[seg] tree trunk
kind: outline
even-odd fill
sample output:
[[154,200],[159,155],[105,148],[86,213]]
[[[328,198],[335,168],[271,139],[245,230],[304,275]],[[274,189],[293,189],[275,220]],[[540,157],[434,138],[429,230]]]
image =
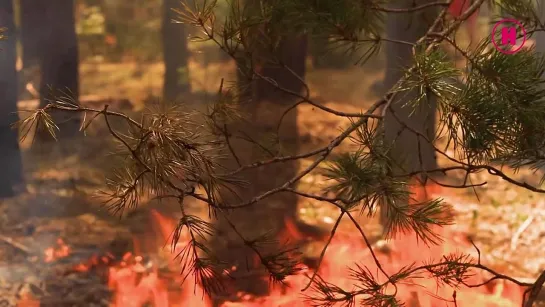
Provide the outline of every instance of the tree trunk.
[[[247,136],[261,144],[270,144],[271,137],[266,135],[276,133],[276,126],[282,114],[295,100],[292,96],[283,93],[267,83],[254,79],[250,86],[251,95],[244,95],[240,102],[242,112],[249,115],[249,121],[234,122],[229,126],[230,132],[240,135],[240,130]],[[290,193],[279,193],[255,204],[251,207],[235,211],[229,217],[244,235],[253,238],[269,230],[284,230],[284,219],[295,220],[297,209],[297,197]],[[304,85],[299,79],[305,80],[305,66],[307,47],[307,40],[305,36],[284,38],[276,53],[278,59],[299,76],[297,77],[284,68],[265,65],[257,69],[262,76],[271,78],[282,87],[291,91],[300,92]],[[297,161],[273,165],[250,170],[241,175],[249,184],[238,192],[241,200],[248,200],[265,191],[277,187],[293,177],[298,171]],[[224,239],[216,235],[214,246],[226,261],[238,267],[256,270],[261,267],[254,253],[247,249],[240,247],[240,240],[229,237]],[[282,152],[277,155],[288,155],[298,150],[297,110],[293,110],[284,118],[280,134]],[[231,143],[242,165],[271,157],[269,153],[265,153],[262,147],[231,137]],[[255,278],[247,278],[236,284],[236,290],[256,294],[265,294],[268,289],[267,284],[257,274]],[[217,225],[217,229],[225,229],[224,236],[232,233],[227,222],[220,217]],[[248,83],[248,78],[239,72],[240,83]],[[232,203],[239,203],[240,199],[233,199]],[[234,160],[232,168],[238,168]],[[273,149],[270,145],[264,146]]]
[[[385,140],[387,144],[392,144],[391,157],[394,162],[395,172],[399,174],[437,168],[436,156],[433,145],[418,137],[399,123],[396,117],[410,127],[427,136],[431,140],[435,138],[436,99],[423,100],[412,114],[413,110],[410,106],[403,106],[410,100],[418,96],[418,91],[400,93],[391,106],[395,116],[389,110],[385,116]],[[437,14],[436,10],[431,9],[427,11],[409,14],[393,14],[388,16],[386,29],[388,39],[405,41],[414,43],[426,33]],[[404,74],[404,69],[412,64],[412,47],[405,44],[388,43],[385,47],[387,59],[387,65],[385,75],[385,85],[389,90]],[[397,8],[407,8],[413,5],[419,5],[432,0],[420,0],[415,4],[413,0],[400,0],[395,2]],[[386,216],[381,213],[381,219],[384,224]]]
[[[257,68],[259,74],[272,79],[281,87],[290,91],[298,93],[303,89],[303,84],[300,80],[304,80],[306,69],[306,57],[308,46],[308,40],[306,36],[299,36],[297,37],[287,37],[282,40],[277,49],[276,57],[281,61],[281,65],[264,65]],[[254,86],[254,99],[257,103],[265,101],[281,103],[288,103],[296,98],[283,92],[268,82],[258,78]],[[285,65],[288,69],[280,66]]]
[[[254,83],[253,94],[253,103],[256,107],[252,111],[253,123],[258,133],[254,138],[266,142],[268,136],[278,137],[280,146],[278,155],[294,155],[299,151],[299,133],[297,125],[298,111],[294,109],[284,116],[277,136],[277,127],[285,110],[295,102],[298,98],[283,92],[266,81],[259,79]],[[276,56],[286,68],[270,65],[266,65],[258,68],[258,73],[265,77],[274,80],[280,87],[292,92],[301,93],[304,87],[306,59],[308,43],[306,35],[296,37],[287,37],[283,38],[278,48]],[[253,193],[261,193],[279,186],[294,177],[298,172],[299,161],[285,162],[280,168],[276,165],[262,167],[257,170],[252,181],[254,186]],[[268,204],[273,204],[274,210],[278,210],[278,216],[287,218],[291,221],[297,221],[297,197],[291,193],[282,193],[267,199]],[[252,161],[261,160],[268,156],[260,149],[255,147]]]
[[21,41],[23,49],[22,59],[23,61],[23,68],[27,68],[39,65],[40,61],[39,57],[43,47],[42,42],[44,38],[43,31],[45,24],[46,26],[44,12],[47,5],[44,0],[20,0],[21,22],[20,21]]
[[[266,152],[258,145],[249,150],[251,161],[256,161],[270,158],[271,154],[278,155],[288,155],[297,153],[299,149],[297,121],[297,109],[292,110],[284,116],[279,130],[277,131],[278,125],[285,110],[296,101],[295,97],[282,91],[278,87],[292,92],[299,93],[303,90],[306,70],[305,65],[308,44],[306,36],[290,37],[283,37],[274,54],[280,65],[268,63],[254,63],[255,71],[265,78],[271,79],[279,86],[277,87],[259,77],[255,77],[251,90],[252,95],[249,106],[245,109],[251,114],[252,131],[246,131],[253,139],[270,148],[272,152]],[[280,168],[276,165],[261,167],[253,172],[250,176],[252,184],[248,191],[253,196],[275,188],[294,177],[298,169],[298,161],[285,162]],[[290,193],[283,193],[268,198],[265,202],[269,211],[279,210],[279,216],[294,220],[296,215],[296,196]]]
[[22,164],[17,131],[10,126],[18,120],[17,107],[17,83],[16,60],[16,46],[14,16],[13,5],[12,1],[2,1],[0,4],[0,27],[6,27],[6,39],[0,41],[0,149],[2,156],[0,159],[0,168],[3,172],[0,176],[0,197],[9,197],[15,194],[14,187],[21,185],[23,181]]
[[179,0],[163,0],[163,16],[162,20],[163,53],[165,69],[163,92],[164,99],[171,102],[179,99],[181,95],[189,93],[190,89],[188,65],[189,52],[187,46],[187,32],[184,24],[174,22],[177,18],[176,13],[171,9],[180,7]]
[[[79,63],[77,37],[75,30],[74,0],[49,0],[43,13],[47,22],[41,27],[47,27],[44,31],[45,39],[48,42],[42,47],[43,53],[41,60],[40,105],[44,106],[52,99],[59,99],[59,97],[70,97],[71,103],[78,103],[79,95]],[[71,138],[78,134],[78,130],[80,123],[80,113],[53,112],[52,115],[56,123],[60,129],[58,135],[60,139]]]
[[[541,31],[539,31],[535,33],[533,38],[535,42],[535,47],[537,52],[544,53],[545,55],[545,32]],[[542,2],[544,1],[536,1],[536,6],[538,15],[541,22],[541,23],[545,23],[545,3]]]

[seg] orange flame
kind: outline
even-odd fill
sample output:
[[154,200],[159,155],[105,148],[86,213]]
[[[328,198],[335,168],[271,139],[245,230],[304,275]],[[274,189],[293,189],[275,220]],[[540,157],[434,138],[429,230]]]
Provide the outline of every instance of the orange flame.
[[44,253],[45,259],[43,260],[47,263],[49,263],[59,259],[62,258],[69,256],[71,252],[71,248],[66,244],[62,238],[58,238],[56,242],[56,246],[50,247],[46,249],[45,249]]
[[[447,286],[438,287],[434,278],[421,278],[413,280],[413,284],[397,284],[397,297],[403,301],[413,303],[421,307],[455,306],[460,307],[482,306],[509,307],[521,306],[523,289],[508,283],[497,283],[490,287],[483,287],[468,289],[453,289]],[[359,234],[337,234],[331,242],[320,267],[319,275],[327,281],[347,290],[354,290],[354,280],[348,277],[348,266],[353,267],[355,263],[368,268],[372,272],[377,272],[376,277],[378,282],[387,281],[386,277],[381,275],[370,251]],[[462,236],[453,232],[447,228],[435,228],[447,240],[439,246],[428,247],[417,241],[415,235],[400,235],[389,243],[389,252],[375,252],[377,258],[387,273],[392,274],[410,264],[433,260],[440,260],[443,255],[458,251],[473,250],[471,244]],[[163,281],[153,272],[147,279],[143,278],[138,282],[137,274],[129,265],[124,269],[126,275],[123,280],[120,273],[111,274],[111,278],[126,286],[115,288],[117,295],[125,295],[135,301],[141,302],[146,293],[151,293],[156,306],[166,307],[173,306],[212,306],[208,297],[203,300],[192,291],[190,287],[184,286],[177,296],[168,295]],[[240,301],[223,303],[221,307],[278,307],[282,306],[299,307],[309,307],[313,305],[304,298],[303,294],[312,295],[311,289],[304,293],[300,292],[307,284],[312,271],[308,270],[304,274],[287,277],[286,286],[271,287],[268,296],[256,297],[243,293],[238,294]],[[162,239],[167,238],[175,226],[174,221],[153,210],[152,215],[162,235]],[[428,199],[430,194],[436,194],[440,191],[437,186],[429,186],[425,188],[415,190],[415,198],[421,200]],[[286,223],[286,233],[282,236],[290,236],[290,239],[300,240],[304,238],[292,221],[288,219]],[[480,284],[487,278],[480,273],[476,272],[467,282],[471,284]],[[124,304],[119,299],[114,306],[137,306]]]
[[[199,296],[198,293],[202,293],[202,289],[198,284],[193,287],[185,284],[180,291],[169,291],[167,285],[168,281],[161,277],[156,267],[149,269],[144,267],[141,256],[134,256],[130,253],[126,253],[120,265],[110,268],[108,286],[113,290],[115,299],[110,307],[140,307],[147,303],[151,303],[155,307],[203,307],[212,306],[210,300],[206,297]],[[161,237],[155,240],[166,240],[175,227],[174,221],[163,216],[156,211],[152,211],[152,215]],[[171,253],[170,260],[171,264],[175,264],[174,259],[176,253]],[[135,245],[137,250],[141,249],[137,239]],[[177,281],[181,284],[180,278],[173,278]],[[181,241],[180,246],[185,245]]]
[[146,268],[141,264],[142,257],[138,256],[134,257],[129,252],[124,256],[124,261],[117,267],[111,267],[109,270],[109,278],[108,285],[116,294],[113,306],[140,307],[149,302],[153,302],[155,306],[168,306],[168,293],[165,286],[158,276],[156,268],[151,273],[146,273]]
[[17,307],[40,307],[40,303],[39,301],[34,299],[30,294],[25,294],[27,293],[23,294],[21,298],[18,302],[17,305]]
[[[413,280],[414,284],[398,284],[396,297],[414,306],[427,307],[451,306],[464,307],[479,306],[512,307],[521,306],[523,289],[515,285],[506,283],[497,283],[489,290],[483,287],[470,289],[453,289],[447,286],[438,288],[435,280],[431,278],[422,278],[417,280]],[[390,242],[390,251],[386,253],[376,252],[376,256],[388,274],[392,274],[404,267],[416,263],[421,263],[430,259],[439,260],[441,256],[459,250],[465,251],[472,247],[469,242],[446,228],[439,228],[434,230],[442,233],[446,241],[441,245],[428,248],[417,241],[415,235],[401,235]],[[354,267],[354,263],[369,268],[369,272],[380,272],[377,267],[370,251],[359,235],[336,235],[330,244],[320,267],[320,275],[327,281],[346,290],[354,290],[354,280],[348,278],[347,266]],[[242,302],[225,302],[222,307],[262,306],[269,307],[291,306],[298,307],[309,307],[313,305],[302,297],[301,291],[308,283],[308,277],[300,275],[288,277],[289,289],[272,288],[268,297],[259,297],[243,296]],[[440,189],[436,186],[431,186],[415,191],[415,197],[420,200],[427,199],[429,195],[436,194]],[[476,272],[475,276],[466,281],[470,284],[478,284],[487,279]],[[375,277],[380,282],[385,282],[387,278],[377,273]],[[292,229],[293,224],[288,223],[288,229]],[[301,235],[295,232],[295,237]]]
[[[180,288],[181,278],[179,274],[162,274],[156,265],[146,263],[141,256],[127,252],[119,263],[114,265],[110,262],[114,257],[110,255],[90,258],[90,262],[76,266],[75,270],[86,271],[99,263],[108,265],[108,286],[115,295],[110,307],[141,307],[147,304],[157,307],[213,307],[211,298],[201,296],[202,288],[189,282]],[[434,279],[422,275],[406,284],[397,284],[396,297],[412,306],[427,307],[441,307],[445,306],[462,307],[480,306],[501,307],[521,306],[524,289],[510,283],[498,282],[487,287],[453,289],[447,286],[438,287]],[[354,263],[367,268],[372,272],[379,283],[387,281],[387,277],[381,273],[370,250],[358,232],[335,235],[330,244],[320,265],[319,274],[323,279],[345,290],[353,290],[355,281],[349,277],[348,267],[354,267]],[[462,252],[475,251],[469,241],[463,236],[454,232],[447,227],[433,229],[446,239],[441,245],[428,247],[417,241],[414,234],[400,235],[388,243],[389,252],[374,251],[376,258],[388,275],[394,274],[402,268],[414,263],[418,264],[431,260],[438,261],[444,255],[458,251]],[[303,273],[288,277],[285,286],[271,286],[268,296],[258,297],[238,292],[239,302],[224,302],[220,307],[279,307],[283,306],[298,307],[308,307],[313,306],[303,295],[312,295],[312,289],[301,292],[307,285],[313,270],[307,270]],[[164,241],[169,237],[176,225],[175,221],[152,210],[151,214],[157,234],[155,241]],[[59,238],[57,246],[46,249],[46,262],[70,255],[70,248]],[[284,235],[295,241],[305,239],[292,221],[286,218],[286,227]],[[415,190],[415,197],[420,200],[428,199],[429,195],[441,192],[436,185]],[[479,284],[488,279],[481,273],[476,271],[466,282],[470,284]],[[39,302],[27,297],[19,303],[17,307],[30,307],[39,306]],[[168,253],[170,264],[169,271],[176,271],[175,253]],[[177,286],[174,290],[169,288],[170,282],[176,282]],[[141,253],[141,247],[136,239],[136,251]],[[186,236],[181,240],[189,240]]]

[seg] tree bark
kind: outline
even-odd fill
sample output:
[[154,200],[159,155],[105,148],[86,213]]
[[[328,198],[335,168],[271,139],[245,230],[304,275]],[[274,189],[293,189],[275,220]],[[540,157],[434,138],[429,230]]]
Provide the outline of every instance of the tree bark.
[[[241,111],[248,115],[249,120],[233,123],[229,127],[229,131],[240,136],[240,131],[261,144],[270,144],[266,136],[276,132],[276,127],[282,114],[295,99],[263,81],[259,81],[254,78],[250,85],[250,94],[243,96],[240,102]],[[251,239],[269,230],[285,230],[284,220],[296,221],[297,205],[297,197],[291,193],[279,193],[242,210],[234,211],[230,216],[231,221],[237,225],[239,231]],[[300,92],[304,85],[299,79],[304,80],[306,71],[305,66],[307,47],[307,40],[305,36],[297,37],[284,37],[279,47],[275,53],[278,59],[295,73],[297,78],[287,69],[270,64],[262,65],[255,70],[264,77],[272,78],[280,86],[291,91]],[[242,200],[248,200],[265,191],[277,187],[295,176],[298,171],[298,162],[294,161],[276,165],[266,166],[245,172],[241,177],[250,184],[238,190]],[[241,247],[240,239],[233,238],[227,222],[220,217],[216,227],[224,231],[214,239],[218,242],[213,244],[225,260],[238,267],[256,270],[261,267],[254,253],[247,249]],[[283,120],[279,135],[282,151],[276,155],[287,155],[298,151],[297,110],[292,110]],[[271,153],[265,153],[261,147],[239,139],[231,138],[231,143],[242,165],[269,158]],[[247,279],[243,282],[238,282],[233,292],[242,291],[255,294],[265,294],[268,289],[267,284],[257,274],[255,278]],[[248,83],[248,78],[239,72],[240,83]],[[232,168],[237,168],[238,164],[234,160]],[[239,203],[240,199],[232,199],[232,203]],[[221,235],[228,237],[222,240]]]
[[[301,80],[304,80],[306,69],[306,57],[308,46],[308,40],[306,36],[293,36],[282,38],[275,55],[280,62],[280,65],[274,65],[268,64],[262,65],[257,68],[259,74],[265,77],[273,79],[277,83],[279,87],[298,93],[302,90],[304,85]],[[282,103],[288,103],[294,99],[293,96],[285,93],[265,80],[258,78],[255,83],[253,91],[254,93],[254,101],[259,102],[266,101]]]
[[[403,105],[418,95],[417,91],[399,93],[398,97],[391,105],[391,111],[386,112],[384,130],[386,144],[391,144],[391,156],[395,164],[395,173],[400,174],[437,168],[436,154],[433,145],[405,128],[404,124],[425,135],[429,140],[433,140],[435,136],[436,114],[436,99],[423,100],[416,108],[414,112],[412,107]],[[388,15],[386,28],[388,39],[405,41],[414,43],[425,34],[438,14],[437,10],[431,9],[424,12]],[[410,67],[412,63],[412,47],[405,44],[388,43],[385,47],[387,59],[387,65],[385,75],[385,86],[389,89],[404,75],[404,69]],[[407,8],[415,5],[414,0],[400,0],[395,2],[395,8]],[[432,0],[419,0],[416,6]],[[381,213],[381,219],[384,225],[386,216]],[[400,124],[398,119],[404,123]]]
[[[271,142],[270,137],[278,137],[279,148],[273,148],[280,151],[272,154],[283,155],[297,154],[299,147],[299,134],[297,124],[298,112],[295,108],[281,118],[285,110],[296,101],[295,97],[283,91],[279,88],[296,93],[301,93],[304,87],[308,41],[306,36],[301,36],[282,37],[279,46],[272,54],[280,63],[279,65],[270,63],[255,63],[256,72],[264,78],[270,79],[279,86],[277,87],[257,76],[252,85],[252,98],[249,110],[254,131],[247,132],[253,139],[264,143]],[[295,176],[298,171],[298,161],[287,162],[280,168],[276,166],[265,166],[258,169],[251,175],[252,189],[248,189],[254,196],[258,194],[277,187]],[[293,193],[284,193],[266,199],[267,203],[275,205],[281,213],[280,215],[293,221],[296,220],[296,212],[297,198]],[[257,161],[269,157],[271,153],[265,153],[263,149],[254,145],[251,156],[251,161]],[[277,131],[279,121],[282,120],[282,124]]]
[[[298,113],[296,108],[292,110],[282,118],[283,112],[296,101],[296,97],[284,92],[263,79],[259,78],[254,84],[253,93],[253,103],[256,107],[252,111],[252,120],[258,134],[254,138],[263,141],[268,135],[276,136],[278,124],[282,120],[282,124],[278,130],[279,155],[290,155],[297,154],[299,150],[299,133],[297,125]],[[283,67],[268,64],[257,68],[258,72],[264,77],[274,80],[280,88],[296,93],[303,92],[306,69],[306,60],[308,41],[306,36],[283,37],[275,54]],[[275,165],[262,167],[255,172],[252,182],[254,187],[253,191],[254,195],[276,188],[292,178],[298,173],[299,161],[291,161],[283,164],[281,168]],[[291,193],[282,193],[267,199],[267,203],[272,203],[279,211],[279,215],[293,222],[297,221],[297,196]],[[254,161],[265,159],[263,150],[255,148],[252,155]]]
[[[74,0],[48,0],[43,13],[47,22],[41,27],[46,27],[44,31],[44,39],[48,42],[43,45],[43,57],[41,57],[40,105],[44,106],[52,100],[61,97],[70,97],[73,103],[77,103],[79,98],[79,62],[77,36],[75,30]],[[52,112],[53,117],[60,130],[58,133],[59,139],[71,138],[78,134],[78,130],[80,123],[80,113],[56,112]]]
[[21,37],[21,41],[23,52],[22,54],[23,68],[27,68],[39,65],[40,63],[40,57],[43,45],[44,34],[43,31],[45,24],[46,26],[44,12],[47,5],[43,0],[20,0],[21,20],[20,25]]
[[187,32],[184,24],[174,22],[177,18],[176,13],[171,9],[180,7],[179,0],[163,0],[162,36],[163,40],[163,54],[165,69],[164,78],[163,95],[166,100],[172,102],[180,98],[181,95],[186,94],[190,92],[190,87],[188,71],[188,64],[189,52],[187,46]]
[[16,48],[15,29],[13,5],[12,1],[0,1],[0,27],[8,28],[4,34],[8,37],[0,42],[0,151],[3,155],[0,159],[0,168],[3,172],[0,176],[0,197],[10,197],[15,195],[15,191],[14,187],[23,183],[22,163],[17,131],[10,126],[18,120],[17,107],[17,83],[16,60]]

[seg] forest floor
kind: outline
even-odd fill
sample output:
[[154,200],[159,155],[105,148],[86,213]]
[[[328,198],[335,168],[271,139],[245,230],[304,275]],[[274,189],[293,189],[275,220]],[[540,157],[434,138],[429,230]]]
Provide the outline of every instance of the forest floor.
[[[38,150],[29,148],[28,142],[23,144],[27,191],[18,197],[0,202],[0,273],[5,266],[24,262],[29,253],[39,253],[54,244],[59,236],[72,246],[98,246],[116,253],[129,249],[131,235],[144,231],[145,210],[156,203],[144,201],[144,206],[123,220],[111,216],[100,207],[100,203],[89,195],[104,186],[104,172],[112,167],[107,155],[112,145],[104,138],[104,127],[91,130],[78,153],[68,157],[58,155],[54,146]],[[484,261],[506,274],[534,280],[545,267],[545,197],[510,184],[490,174],[478,173],[472,177],[473,183],[487,181],[487,185],[473,189],[454,189],[441,192],[441,196],[456,209],[455,228],[473,239],[481,251]],[[82,64],[82,90],[90,102],[107,98],[128,100],[132,104],[119,106],[120,110],[136,116],[148,98],[160,95],[162,64]],[[341,70],[310,70],[307,77],[313,96],[330,108],[342,111],[360,112],[379,98],[373,89],[373,84],[382,78],[381,60],[371,65]],[[348,123],[340,118],[304,105],[297,110],[299,134],[304,143],[299,145],[301,152],[324,145],[338,134],[339,129]],[[213,101],[222,78],[233,80],[233,63],[213,63],[204,67],[194,62],[190,66],[193,90],[197,93],[189,99],[188,105],[199,109]],[[300,217],[304,222],[330,229],[338,212],[326,205],[302,199],[298,205]],[[523,169],[517,172],[505,170],[515,178],[539,186],[543,173]],[[310,175],[303,178],[300,189],[321,190],[326,182],[320,175]],[[375,219],[367,219],[365,229],[375,234],[381,230]],[[73,189],[68,179],[77,172],[76,189]],[[301,169],[309,164],[309,160],[301,163]],[[441,166],[448,163],[440,159]]]

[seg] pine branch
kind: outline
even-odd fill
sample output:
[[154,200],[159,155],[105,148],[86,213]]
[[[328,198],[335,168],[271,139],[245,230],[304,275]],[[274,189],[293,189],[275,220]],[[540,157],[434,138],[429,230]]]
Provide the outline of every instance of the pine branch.
[[[84,113],[82,132],[99,118],[103,118],[110,134],[120,145],[119,154],[127,158],[109,180],[105,205],[118,214],[137,206],[143,193],[153,194],[158,198],[174,198],[179,201],[183,216],[172,236],[172,246],[181,262],[184,281],[191,273],[208,294],[223,290],[224,263],[205,244],[215,232],[211,223],[187,214],[184,208],[185,196],[205,202],[216,215],[221,215],[242,243],[256,254],[273,282],[283,282],[286,277],[300,272],[297,249],[279,246],[271,232],[249,239],[229,217],[228,210],[243,210],[277,193],[288,192],[327,203],[339,209],[340,214],[327,242],[331,241],[343,216],[347,216],[357,229],[370,252],[379,271],[388,279],[380,283],[367,267],[357,265],[350,272],[357,290],[347,291],[324,280],[315,272],[306,288],[313,287],[315,294],[306,297],[316,305],[331,306],[339,302],[351,307],[358,303],[371,306],[399,306],[403,303],[385,289],[427,274],[437,280],[438,285],[477,287],[496,279],[503,279],[528,288],[528,302],[532,302],[543,283],[541,276],[534,284],[522,283],[482,265],[479,258],[477,262],[462,254],[452,254],[419,266],[413,264],[389,275],[379,261],[365,233],[351,213],[358,207],[372,217],[378,204],[388,212],[387,234],[411,233],[430,245],[441,241],[433,226],[445,226],[452,222],[447,213],[449,209],[440,199],[408,206],[412,195],[406,191],[411,178],[421,174],[465,171],[466,181],[460,186],[437,183],[451,188],[474,187],[466,182],[473,173],[484,170],[513,184],[538,193],[545,193],[542,189],[511,178],[492,164],[500,163],[518,167],[543,163],[542,121],[545,111],[541,76],[545,70],[545,58],[528,51],[509,56],[486,50],[484,42],[472,52],[463,52],[472,68],[462,83],[451,82],[462,75],[439,48],[444,41],[461,50],[452,38],[462,23],[483,4],[484,0],[475,1],[455,20],[445,21],[448,2],[432,2],[400,9],[387,8],[383,1],[373,0],[358,1],[340,0],[322,2],[280,0],[266,2],[258,9],[250,4],[234,1],[230,8],[232,17],[218,23],[216,1],[195,2],[192,8],[185,2],[177,11],[182,22],[201,29],[204,36],[193,39],[213,42],[231,57],[248,80],[262,80],[297,100],[283,112],[277,128],[285,116],[304,103],[330,114],[350,119],[350,124],[325,146],[309,152],[286,156],[240,133],[229,130],[229,123],[243,119],[238,99],[244,96],[244,89],[234,87],[224,91],[224,83],[220,84],[216,103],[204,115],[177,107],[162,106],[148,110],[140,121],[121,113],[79,106],[67,93],[19,122],[24,138],[37,125],[55,135],[57,128],[48,112],[54,110]],[[350,51],[363,48],[363,61],[378,51],[382,43],[411,45],[414,51],[413,64],[387,94],[365,111],[354,113],[341,112],[322,105],[310,97],[311,90],[304,80],[273,55],[279,39],[288,33],[324,36],[331,39],[332,46]],[[415,107],[433,94],[439,99],[442,126],[457,148],[457,154],[450,155],[435,146],[434,150],[456,166],[410,172],[394,176],[391,171],[397,162],[387,158],[391,144],[383,144],[381,127],[386,112],[390,111],[403,128],[417,136],[418,141],[433,141],[399,119],[391,107],[394,98],[406,91],[417,91],[421,94],[406,107]],[[246,185],[237,176],[247,169],[313,157],[311,165],[276,187],[248,199],[226,204],[222,193]],[[406,14],[434,7],[443,8],[426,34],[414,44],[379,36],[386,14]],[[336,196],[326,197],[297,190],[294,185],[309,174],[325,171],[319,167],[326,164],[325,176],[332,182],[328,190]],[[284,69],[304,85],[304,93],[293,92],[256,71],[256,67],[265,63]],[[528,1],[505,0],[500,5],[534,31],[544,29]],[[271,158],[246,164],[238,158],[231,138],[244,139],[269,153]],[[492,275],[491,279],[478,285],[467,285],[467,280],[474,270],[482,270]],[[348,140],[358,147],[354,152],[333,156],[332,151]],[[115,119],[129,123],[128,134],[114,128],[110,122]],[[219,163],[227,156],[232,156],[239,164],[233,170]],[[184,241],[183,231],[188,233],[186,246],[178,250],[177,244]],[[205,117],[205,124],[193,119],[199,116]],[[322,252],[321,259],[330,245],[326,244]]]

